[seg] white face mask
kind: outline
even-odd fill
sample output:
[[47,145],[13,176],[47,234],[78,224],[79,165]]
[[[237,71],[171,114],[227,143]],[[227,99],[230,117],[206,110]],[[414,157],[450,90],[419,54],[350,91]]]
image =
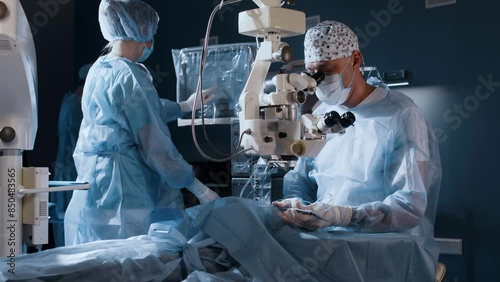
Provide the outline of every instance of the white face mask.
[[316,94],[319,100],[328,105],[337,105],[345,103],[348,98],[350,93],[352,89],[351,87],[354,79],[354,73],[350,83],[347,88],[343,86],[342,75],[350,61],[350,57],[342,71],[338,74],[332,75],[326,75],[324,80],[317,88]]

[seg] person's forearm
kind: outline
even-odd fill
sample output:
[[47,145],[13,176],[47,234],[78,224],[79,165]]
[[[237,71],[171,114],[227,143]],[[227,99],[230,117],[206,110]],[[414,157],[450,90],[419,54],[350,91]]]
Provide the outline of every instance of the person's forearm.
[[167,99],[160,99],[161,105],[162,116],[164,117],[165,122],[175,121],[178,117],[179,119],[183,114],[180,106],[178,103],[171,101]]

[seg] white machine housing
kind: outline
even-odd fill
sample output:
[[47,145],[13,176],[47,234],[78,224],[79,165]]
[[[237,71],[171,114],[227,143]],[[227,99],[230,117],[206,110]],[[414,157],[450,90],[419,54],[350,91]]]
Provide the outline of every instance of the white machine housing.
[[[48,211],[49,197],[48,192],[42,193],[26,194],[23,199],[23,228],[22,230],[23,242],[32,245],[38,245],[47,244],[49,240],[48,236],[49,232],[48,228],[49,224],[49,209]],[[23,185],[24,189],[34,189],[46,187],[49,187],[49,173],[48,168],[28,167],[30,168],[23,168]]]
[[28,22],[19,0],[0,0],[0,148],[0,256],[15,260],[16,255],[20,254],[22,250],[21,236],[22,224],[22,197],[18,193],[22,180],[22,151],[33,149],[37,126],[37,80],[36,57],[34,43]]
[[279,34],[282,38],[300,35],[304,33],[305,29],[305,14],[301,12],[289,9],[282,8],[278,6],[261,6],[261,8],[251,10],[242,12],[239,15],[239,34],[255,37],[264,37],[273,32]]
[[305,33],[305,14],[302,12],[281,8],[281,0],[253,0],[259,8],[239,13],[239,33],[250,36],[263,37],[263,41],[259,47],[251,73],[239,99],[241,109],[239,113],[240,133],[243,137],[241,146],[245,149],[250,149],[247,154],[259,155],[264,158],[278,159],[284,156],[300,157],[305,156],[317,156],[326,143],[325,135],[312,139],[303,139],[305,127],[301,123],[298,116],[298,106],[305,102],[306,94],[313,94],[317,85],[315,80],[306,75],[292,74],[280,74],[272,79],[277,91],[269,94],[263,92],[263,85],[272,62],[291,62],[291,54],[289,45],[280,41],[282,37],[299,35]]
[[18,0],[0,0],[6,5],[7,9],[6,14],[0,20],[0,93],[1,100],[0,105],[0,130],[6,127],[12,127],[15,131],[15,139],[10,142],[6,142],[0,141],[0,150],[32,150],[34,145],[38,122],[37,117],[37,77],[36,56],[34,43],[29,24],[21,5]]
[[15,273],[16,256],[20,255],[23,250],[23,243],[40,246],[48,243],[48,192],[55,192],[89,188],[89,184],[71,185],[55,188],[49,188],[49,173],[48,168],[23,168],[22,160],[23,150],[33,150],[37,128],[37,75],[35,47],[29,24],[19,0],[0,0],[0,257],[8,257],[9,272]]

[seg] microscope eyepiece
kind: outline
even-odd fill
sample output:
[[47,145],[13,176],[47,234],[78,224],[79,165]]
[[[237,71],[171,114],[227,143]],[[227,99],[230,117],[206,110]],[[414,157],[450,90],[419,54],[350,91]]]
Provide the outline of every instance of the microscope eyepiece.
[[306,75],[312,78],[316,81],[317,85],[319,85],[325,78],[325,74],[323,72],[319,71],[316,72],[312,74],[308,72],[304,72]]
[[350,112],[345,112],[340,118],[340,123],[343,128],[346,128],[354,124],[354,123],[356,119],[354,114]]
[[329,132],[338,133],[343,134],[346,128],[352,125],[355,121],[355,115],[350,112],[344,113],[341,117],[338,112],[334,111],[330,111],[323,116],[317,124],[319,131],[324,133]]
[[339,123],[340,123],[341,117],[336,111],[332,111],[326,114],[325,114],[323,122],[326,127],[330,128]]
[[311,75],[311,77],[315,80],[316,80],[318,86],[325,78],[325,74],[323,72],[319,71],[317,71],[317,72]]

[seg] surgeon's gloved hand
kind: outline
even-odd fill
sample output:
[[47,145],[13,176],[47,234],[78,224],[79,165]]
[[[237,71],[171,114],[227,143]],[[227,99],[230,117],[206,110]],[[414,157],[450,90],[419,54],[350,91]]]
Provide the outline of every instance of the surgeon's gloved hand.
[[205,203],[215,200],[220,198],[217,193],[216,193],[210,189],[202,183],[196,178],[195,179],[192,185],[186,188],[194,194],[202,204]]
[[[186,101],[180,102],[179,103],[182,112],[191,112],[193,107],[194,104],[195,106],[196,111],[197,110],[201,108],[201,100],[199,95],[196,100],[197,93],[193,93]],[[207,89],[203,90],[202,89],[202,93],[204,105],[206,105],[215,100],[215,95],[211,93],[218,87],[214,86]]]
[[307,205],[298,202],[295,208],[288,209],[279,215],[286,221],[292,223],[302,228],[313,230],[321,229],[330,226],[347,226],[352,218],[352,208],[343,206],[329,205],[321,202],[317,202]]
[[274,201],[273,200],[272,205],[278,208],[279,210],[284,211],[290,208],[295,208],[297,204],[297,203],[301,202],[301,199],[296,197],[292,198],[285,199],[278,201]]

